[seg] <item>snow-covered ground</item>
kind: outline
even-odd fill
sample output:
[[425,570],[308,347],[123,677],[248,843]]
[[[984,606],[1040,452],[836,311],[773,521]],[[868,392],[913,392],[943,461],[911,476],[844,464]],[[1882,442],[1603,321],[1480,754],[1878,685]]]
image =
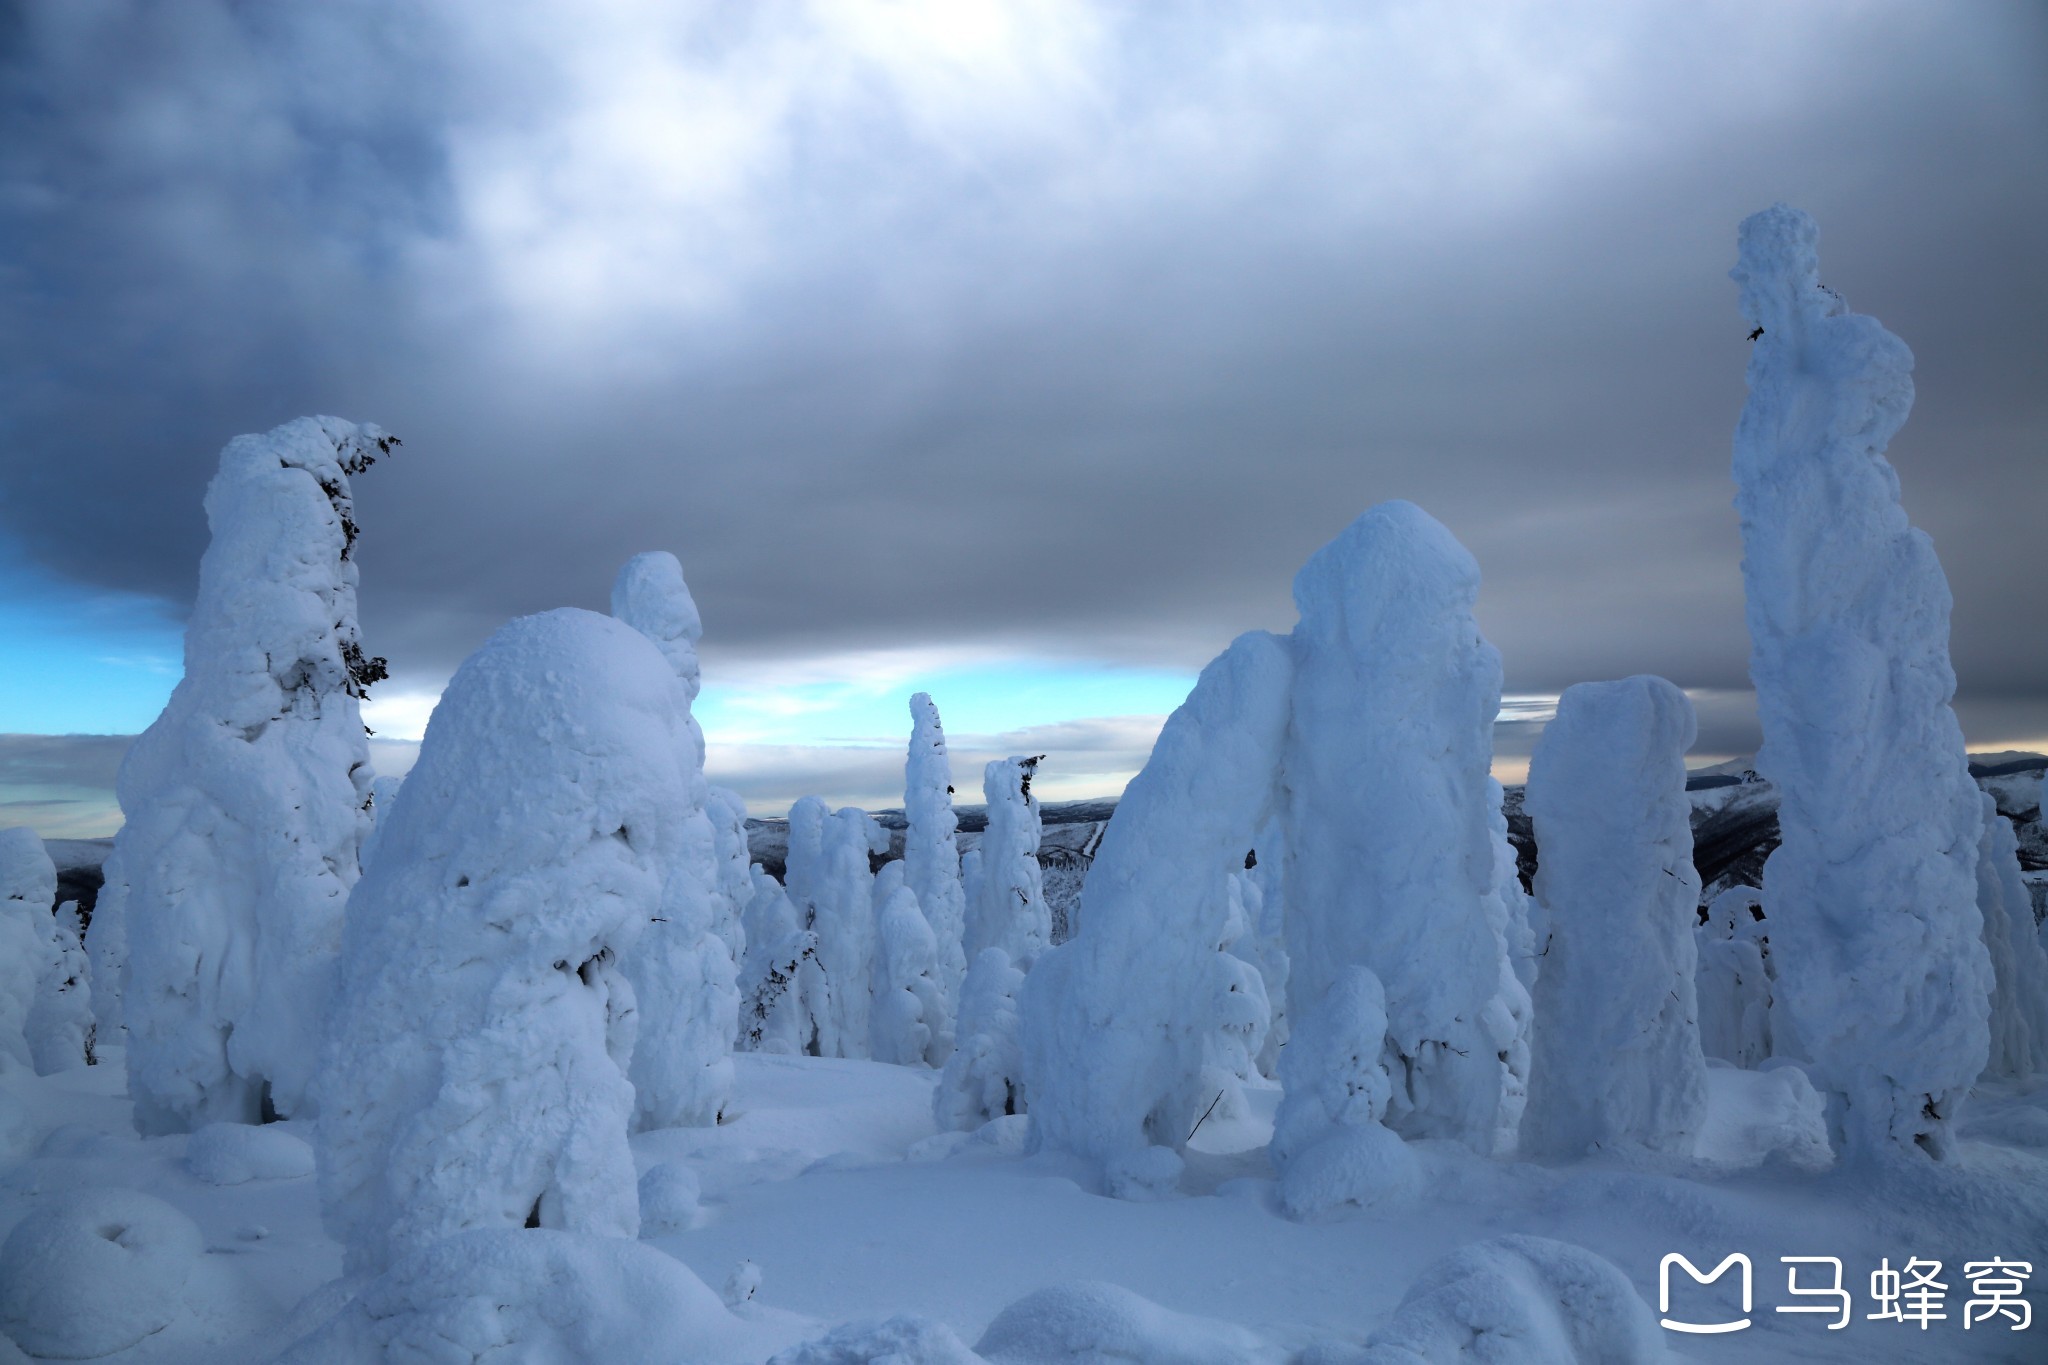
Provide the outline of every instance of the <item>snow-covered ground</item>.
[[[1005,1308],[1046,1287],[1094,1280],[1124,1287],[1168,1312],[1135,1316],[1110,1296],[1064,1295],[1026,1305],[1029,1322],[1135,1336],[1135,1351],[1045,1358],[1182,1362],[1207,1341],[1218,1359],[1345,1361],[1387,1320],[1418,1273],[1446,1252],[1512,1232],[1574,1242],[1613,1262],[1653,1313],[1661,1258],[1676,1251],[1706,1271],[1730,1252],[1746,1253],[1756,1270],[1751,1328],[1721,1336],[1664,1335],[1677,1358],[1728,1361],[2038,1361],[2048,1358],[2048,1325],[1962,1324],[1963,1262],[2001,1257],[2048,1270],[2048,1091],[1980,1093],[1964,1120],[1961,1162],[1882,1179],[1800,1169],[1798,1152],[1743,1167],[1812,1118],[1790,1111],[1775,1073],[1712,1069],[1703,1159],[1646,1168],[1587,1161],[1553,1167],[1481,1158],[1452,1143],[1419,1143],[1429,1197],[1313,1224],[1281,1216],[1264,1144],[1277,1091],[1255,1092],[1252,1118],[1206,1125],[1193,1144],[1185,1197],[1137,1203],[1088,1194],[1060,1158],[1022,1156],[1023,1117],[999,1120],[977,1134],[937,1133],[931,1117],[933,1071],[861,1061],[740,1054],[734,1107],[720,1127],[645,1132],[632,1140],[638,1166],[687,1165],[702,1190],[698,1210],[676,1201],[643,1237],[716,1289],[751,1261],[760,1285],[713,1341],[674,1343],[674,1360],[758,1361],[847,1323],[910,1314],[936,1320],[972,1346]],[[106,1361],[194,1365],[268,1360],[333,1308],[333,1287],[296,1307],[341,1274],[341,1248],[323,1232],[311,1175],[214,1185],[252,1162],[189,1153],[196,1136],[134,1137],[119,1050],[108,1049],[101,1065],[37,1079],[18,1070],[0,1079],[1,1231],[65,1192],[93,1187],[145,1191],[191,1216],[205,1240],[172,1323]],[[1926,1328],[1870,1319],[1869,1272],[1916,1257],[1943,1261],[1947,1318]],[[1775,1311],[1820,1300],[1787,1297],[1785,1255],[1840,1257],[1855,1320],[1830,1331],[1831,1316]],[[1727,1278],[1699,1291],[1677,1270],[1671,1316],[1706,1322],[1741,1317]],[[310,1138],[298,1122],[240,1131]],[[1824,1267],[1801,1267],[1801,1287],[1827,1283]],[[2026,1297],[2045,1308],[2040,1280]]]

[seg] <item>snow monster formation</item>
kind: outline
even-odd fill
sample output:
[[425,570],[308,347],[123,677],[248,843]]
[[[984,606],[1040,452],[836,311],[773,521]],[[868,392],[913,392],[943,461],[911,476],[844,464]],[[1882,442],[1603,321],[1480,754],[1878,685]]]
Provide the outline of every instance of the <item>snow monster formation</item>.
[[1775,1011],[1785,1012],[1828,1106],[1832,1140],[1851,1156],[1950,1155],[1956,1110],[1987,1062],[1992,971],[1977,902],[1976,866],[1984,813],[1951,700],[1956,686],[1948,650],[1951,595],[1930,538],[1907,521],[1896,473],[1882,455],[1914,400],[1908,347],[1819,283],[1814,220],[1781,204],[1743,221],[1735,270],[1743,316],[1757,331],[1733,454],[1754,681],[1763,736],[1755,767],[1779,788],[1782,843],[1767,861],[1762,890],[1776,969]]
[[660,900],[632,952],[621,960],[640,1007],[640,1026],[630,1072],[636,1099],[636,1125],[643,1129],[714,1125],[729,1100],[735,1080],[731,1052],[738,1016],[737,970],[731,949],[721,932],[733,916],[722,889],[718,836],[707,808],[709,789],[703,770],[705,748],[702,732],[690,711],[701,686],[695,643],[701,636],[701,620],[675,555],[652,551],[632,557],[619,571],[612,593],[612,616],[652,640],[675,673],[684,699],[681,754],[687,792],[677,815],[682,836]]
[[1092,1158],[1113,1194],[1146,1198],[1173,1184],[1187,1139],[1213,1095],[1202,1068],[1233,1031],[1238,961],[1220,950],[1232,917],[1230,883],[1264,829],[1284,848],[1291,1034],[1280,1065],[1287,1088],[1272,1144],[1286,1206],[1304,1215],[1383,1197],[1407,1185],[1412,1163],[1400,1137],[1452,1137],[1484,1153],[1503,1149],[1526,1095],[1528,998],[1510,964],[1488,772],[1501,666],[1472,621],[1478,567],[1443,527],[1411,504],[1393,501],[1371,509],[1310,560],[1294,581],[1301,621],[1289,637],[1249,633],[1206,668],[1128,790],[1089,871],[1077,938],[1042,955],[1023,988],[1023,1062],[1035,1143]]
[[25,1069],[43,1070],[36,1064],[38,1030],[32,1025],[44,976],[50,966],[49,926],[57,882],[56,871],[41,838],[29,827],[16,827],[0,831],[0,1074],[13,1065]]
[[417,763],[386,822],[379,856],[350,897],[338,1003],[323,1058],[316,1134],[323,1221],[345,1250],[346,1274],[371,1274],[462,1229],[540,1227],[632,1238],[638,1229],[637,1187],[628,1131],[636,1100],[627,1076],[637,1025],[633,989],[620,967],[663,904],[686,846],[695,785],[687,698],[670,663],[637,631],[603,615],[568,608],[509,622],[457,671],[427,727]]
[[1707,1093],[1695,992],[1698,875],[1693,866],[1684,756],[1698,733],[1693,707],[1682,691],[1662,678],[1642,676],[1568,687],[1533,751],[1525,800],[1540,851],[1534,890],[1550,933],[1536,986],[1530,1095],[1519,1142],[1524,1153],[1567,1160],[1593,1152],[1649,1151],[1689,1157],[1705,1116]]
[[952,1047],[952,1014],[958,1003],[966,967],[964,944],[966,905],[956,833],[951,769],[939,713],[929,694],[919,692],[909,702],[914,725],[906,759],[905,804],[906,830],[904,854],[906,884],[914,893],[934,937],[939,963],[938,981],[944,993],[945,1015],[936,1024],[934,1043],[941,1056]]
[[358,638],[351,481],[395,443],[376,428],[318,416],[229,442],[204,500],[211,538],[185,640],[184,675],[162,714],[129,749],[116,784],[125,817],[90,937],[108,939],[93,961],[114,1018],[126,1020],[129,1083],[137,1129],[145,1135],[183,1131],[216,1121],[258,1122],[267,1112],[301,1116],[331,998],[344,903],[356,879],[372,773],[358,701],[384,673],[382,659],[366,658]]

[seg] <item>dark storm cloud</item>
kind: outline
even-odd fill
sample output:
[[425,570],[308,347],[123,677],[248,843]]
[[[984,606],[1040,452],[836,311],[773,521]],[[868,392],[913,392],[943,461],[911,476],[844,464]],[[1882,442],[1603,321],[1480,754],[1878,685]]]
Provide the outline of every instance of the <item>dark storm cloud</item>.
[[224,439],[314,410],[383,423],[407,446],[360,482],[364,623],[403,681],[432,686],[505,617],[566,602],[600,607],[616,563],[643,547],[678,551],[709,625],[708,659],[962,642],[1193,667],[1245,627],[1287,628],[1292,571],[1364,506],[1397,495],[1427,506],[1475,551],[1487,576],[1482,618],[1519,690],[1654,670],[1698,689],[1744,685],[1739,552],[1726,465],[1746,354],[1727,270],[1740,217],[1779,198],[1819,216],[1827,278],[1919,354],[1920,407],[1894,451],[1913,516],[1935,534],[1957,595],[1956,656],[1965,691],[2033,706],[2048,692],[2044,335],[2044,27],[2037,7],[1794,6],[1437,8],[933,9],[505,5],[501,7],[43,4],[6,35],[3,527],[75,578],[183,599],[205,538],[198,498]]

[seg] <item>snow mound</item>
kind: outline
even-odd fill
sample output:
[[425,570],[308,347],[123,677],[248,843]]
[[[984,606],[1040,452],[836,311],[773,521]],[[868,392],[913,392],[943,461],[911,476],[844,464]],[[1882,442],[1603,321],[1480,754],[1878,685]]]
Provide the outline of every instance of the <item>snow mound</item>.
[[1435,1262],[1411,1286],[1391,1320],[1374,1335],[1357,1365],[1570,1365],[1574,1362],[1629,1362],[1633,1365],[1669,1360],[1656,1322],[1619,1268],[1582,1248],[1540,1237],[1511,1235],[1459,1249]]
[[0,1163],[10,1163],[27,1158],[36,1148],[39,1130],[34,1114],[26,1103],[4,1090],[0,1090]]
[[1757,1166],[1775,1154],[1797,1169],[1822,1170],[1834,1163],[1827,1132],[1824,1099],[1799,1066],[1781,1062],[1758,1072],[1714,1065],[1705,1075],[1710,1098],[1695,1154],[1703,1159],[1743,1167]]
[[170,1325],[182,1312],[186,1282],[205,1251],[199,1229],[186,1215],[158,1199],[129,1190],[101,1188],[67,1194],[29,1213],[0,1247],[0,1330],[28,1353],[55,1359],[93,1359],[123,1350]]
[[1282,1355],[1246,1329],[1222,1321],[1177,1313],[1117,1285],[1099,1282],[1075,1282],[1046,1287],[1008,1306],[992,1322],[974,1349],[994,1365],[1045,1365],[1060,1361],[1107,1361],[1140,1365],[1234,1365],[1282,1359]]
[[195,1177],[215,1186],[237,1185],[256,1180],[292,1179],[313,1175],[315,1167],[314,1151],[306,1141],[276,1127],[220,1123],[204,1126],[192,1135],[185,1150],[185,1166]]
[[779,1353],[770,1359],[769,1365],[983,1365],[985,1358],[967,1348],[949,1326],[932,1319],[906,1314],[883,1321],[858,1322],[842,1326],[822,1338]]
[[697,1174],[688,1166],[671,1162],[661,1162],[651,1167],[639,1178],[638,1193],[642,1236],[661,1235],[690,1230],[698,1216],[701,1187]]
[[700,1358],[707,1339],[725,1338],[738,1326],[714,1293],[678,1261],[635,1241],[538,1229],[470,1229],[404,1257],[325,1322],[287,1349],[276,1365],[368,1365],[372,1362],[548,1362],[552,1365],[651,1365]]

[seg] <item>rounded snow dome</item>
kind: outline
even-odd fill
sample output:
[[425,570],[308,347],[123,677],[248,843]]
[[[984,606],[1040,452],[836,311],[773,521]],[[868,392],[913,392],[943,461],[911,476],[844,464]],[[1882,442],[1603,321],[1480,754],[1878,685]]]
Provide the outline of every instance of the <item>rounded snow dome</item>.
[[31,1355],[60,1359],[92,1359],[127,1348],[169,1325],[181,1311],[184,1289],[193,1266],[205,1252],[201,1232],[188,1216],[160,1200],[128,1189],[96,1189],[73,1192],[45,1203],[20,1222],[0,1247],[0,1330]]
[[306,1141],[273,1125],[259,1126],[218,1122],[201,1128],[190,1137],[184,1158],[188,1170],[199,1179],[220,1187],[256,1180],[290,1179],[313,1175],[315,1168],[314,1151]]

